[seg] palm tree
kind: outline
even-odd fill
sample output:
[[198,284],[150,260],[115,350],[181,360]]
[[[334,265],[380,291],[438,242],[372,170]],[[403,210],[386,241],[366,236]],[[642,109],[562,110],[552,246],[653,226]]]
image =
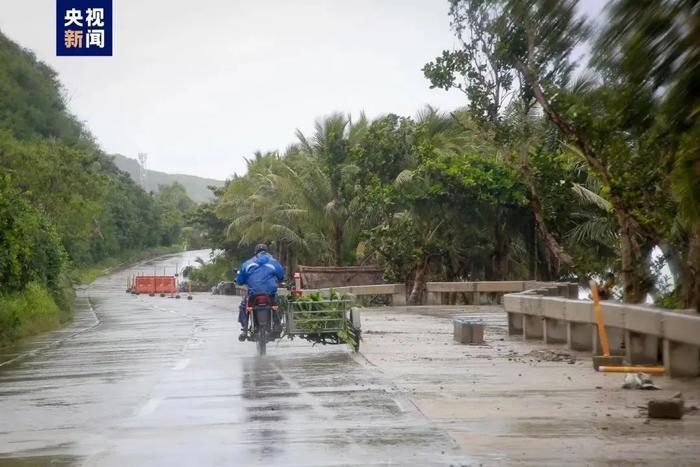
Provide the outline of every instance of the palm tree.
[[367,118],[363,115],[354,123],[350,117],[339,113],[335,113],[317,121],[314,134],[310,137],[306,137],[301,131],[297,130],[300,151],[311,161],[315,162],[327,177],[328,181],[328,198],[324,199],[325,203],[323,210],[328,221],[331,246],[334,256],[334,262],[338,267],[344,263],[344,247],[348,236],[356,230],[354,224],[355,216],[350,208],[354,193],[354,187],[350,175],[350,152],[352,147],[358,143],[368,126]]
[[282,158],[276,153],[256,154],[254,159],[248,161],[248,171],[245,176],[237,178],[230,183],[222,197],[216,214],[229,221],[227,236],[241,245],[250,245],[262,242],[275,242],[277,253],[289,269],[295,264],[295,259],[304,259],[308,261],[327,261],[329,256],[326,243],[327,229],[324,216],[320,215],[325,205],[322,200],[330,198],[327,179],[318,165],[301,154],[296,147],[290,147]]

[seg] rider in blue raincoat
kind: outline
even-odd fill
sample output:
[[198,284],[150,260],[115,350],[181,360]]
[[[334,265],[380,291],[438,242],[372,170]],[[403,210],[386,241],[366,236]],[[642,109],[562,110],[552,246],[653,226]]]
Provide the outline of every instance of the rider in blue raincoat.
[[251,298],[258,294],[265,294],[269,295],[274,303],[276,303],[276,298],[278,282],[283,280],[285,275],[284,269],[278,261],[268,253],[266,244],[258,244],[255,248],[255,256],[243,263],[239,268],[236,280],[237,285],[247,285],[247,295],[241,302],[239,309],[239,321],[241,325],[241,340],[245,339],[247,335],[248,325],[248,314],[246,308],[247,301]]

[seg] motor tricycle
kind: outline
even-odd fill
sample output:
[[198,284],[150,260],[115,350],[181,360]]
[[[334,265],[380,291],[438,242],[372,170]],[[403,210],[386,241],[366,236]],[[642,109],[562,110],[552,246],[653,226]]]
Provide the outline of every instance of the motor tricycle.
[[280,294],[274,299],[268,295],[262,294],[251,297],[247,305],[249,316],[249,329],[247,340],[256,341],[259,355],[265,355],[267,342],[283,337],[291,339],[297,337],[318,344],[349,344],[355,352],[359,351],[361,333],[360,310],[352,305],[352,299],[348,296],[340,296],[332,290],[324,297],[320,292],[306,294],[294,289],[288,291],[280,288]]
[[246,310],[249,316],[249,330],[247,339],[256,342],[258,353],[261,356],[266,354],[266,348],[267,342],[280,337],[282,329],[281,318],[279,308],[273,297],[267,294],[259,294],[249,297]]

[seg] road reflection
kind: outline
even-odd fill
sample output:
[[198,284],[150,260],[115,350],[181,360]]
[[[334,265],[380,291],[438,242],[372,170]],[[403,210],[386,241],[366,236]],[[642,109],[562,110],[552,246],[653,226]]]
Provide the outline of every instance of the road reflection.
[[285,380],[270,357],[254,357],[243,360],[242,396],[246,413],[246,435],[249,439],[249,453],[260,460],[271,461],[277,458],[281,458],[285,452],[287,417],[285,400],[291,397],[297,397],[297,393],[289,390],[289,385]]

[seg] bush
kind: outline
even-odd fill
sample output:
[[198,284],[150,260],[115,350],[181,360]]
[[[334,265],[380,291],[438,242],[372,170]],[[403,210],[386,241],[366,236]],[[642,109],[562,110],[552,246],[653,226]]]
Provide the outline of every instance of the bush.
[[65,268],[66,256],[60,238],[51,222],[37,209],[21,197],[19,191],[13,186],[9,176],[0,176],[0,293],[22,290],[29,282],[38,282],[52,290],[57,290],[59,281]]
[[223,254],[215,257],[210,263],[202,264],[199,268],[195,268],[188,272],[188,277],[192,284],[193,288],[204,289],[206,290],[222,281],[233,281],[235,278],[233,271],[236,264],[235,260]]

